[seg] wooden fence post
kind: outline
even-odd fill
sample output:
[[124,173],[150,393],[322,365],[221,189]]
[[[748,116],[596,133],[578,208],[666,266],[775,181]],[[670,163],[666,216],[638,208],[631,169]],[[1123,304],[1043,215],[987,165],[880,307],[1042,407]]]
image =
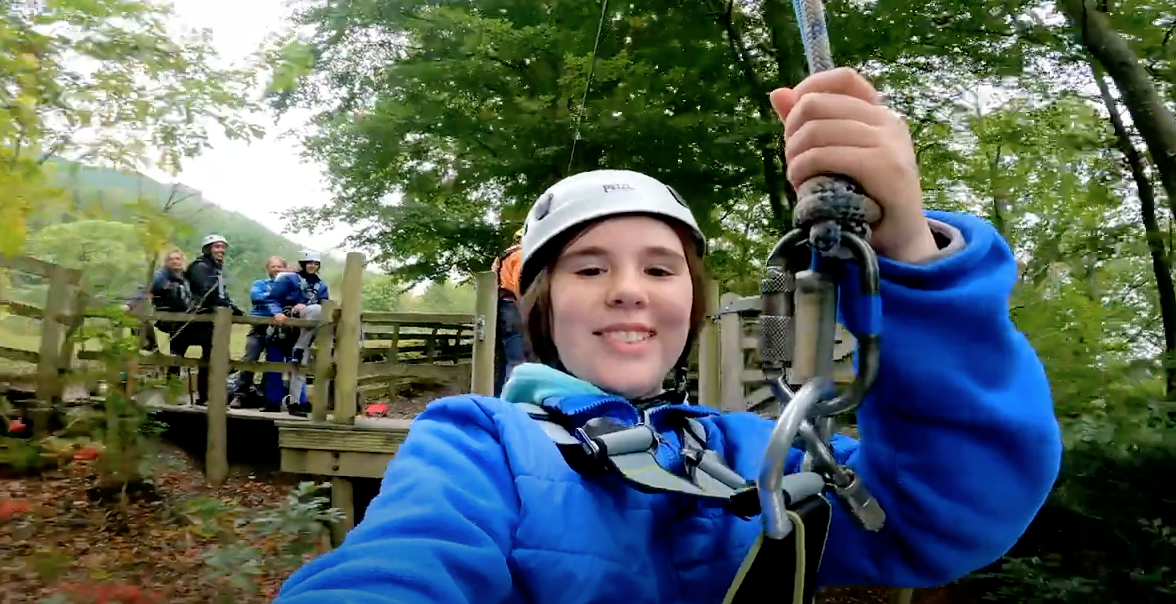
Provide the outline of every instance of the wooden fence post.
[[[744,392],[742,378],[742,370],[745,366],[742,345],[743,331],[740,314],[731,312],[723,315],[719,318],[720,366],[719,376],[721,395],[721,408],[730,411],[745,411]],[[720,298],[720,310],[740,300],[740,295],[733,293],[727,293]]]
[[476,301],[474,321],[473,354],[471,369],[471,393],[489,396],[493,396],[495,365],[494,353],[497,339],[496,328],[497,300],[497,276],[492,270],[476,274]]
[[[362,284],[364,257],[363,253],[349,252],[346,258],[340,301],[342,306],[339,321],[335,328],[336,342],[335,407],[331,420],[340,424],[353,424],[357,410],[357,388],[358,370],[361,357]],[[344,537],[354,526],[356,516],[354,502],[353,485],[349,478],[336,476],[331,479],[331,494],[332,506],[344,512],[344,520],[332,526],[332,540],[335,545],[341,544]]]
[[207,414],[207,442],[205,462],[205,472],[207,480],[214,486],[220,486],[227,478],[228,473],[227,448],[227,382],[229,373],[231,336],[232,332],[232,310],[226,307],[220,307],[215,310],[213,325],[212,346],[208,367],[201,370],[208,371]]
[[352,252],[347,254],[340,296],[341,311],[339,320],[335,328],[336,347],[335,399],[334,422],[344,424],[353,424],[356,413],[356,384],[361,353],[360,349],[363,343],[360,339],[362,304],[362,274],[364,262],[364,254],[356,252]]
[[722,409],[720,377],[721,372],[719,332],[717,322],[718,318],[714,316],[719,304],[719,286],[717,281],[709,280],[706,286],[707,303],[706,316],[699,338],[698,367],[698,399],[696,404]]
[[61,397],[61,377],[59,373],[58,361],[64,328],[62,317],[68,310],[70,299],[69,295],[71,271],[65,267],[53,265],[48,271],[49,286],[41,319],[41,338],[39,350],[38,372],[38,382],[36,390],[36,406],[32,414],[32,431],[35,438],[47,433],[53,402]]
[[318,422],[325,422],[327,418],[331,382],[330,371],[334,363],[333,358],[334,320],[335,302],[331,300],[323,300],[320,305],[322,310],[321,319],[315,338],[315,350],[314,383],[311,403],[312,409],[312,420]]
[[68,322],[58,355],[58,368],[64,380],[68,379],[75,351],[78,332],[84,325],[85,315],[85,310],[88,304],[89,295],[85,292],[78,289],[74,291],[73,303]]

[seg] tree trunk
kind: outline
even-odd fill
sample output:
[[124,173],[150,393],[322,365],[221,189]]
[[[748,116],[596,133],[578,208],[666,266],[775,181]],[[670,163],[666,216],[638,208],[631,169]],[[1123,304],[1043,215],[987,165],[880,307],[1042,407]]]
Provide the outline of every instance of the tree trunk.
[[1170,398],[1176,391],[1176,291],[1171,274],[1171,268],[1166,252],[1164,235],[1160,230],[1156,216],[1154,189],[1145,171],[1143,159],[1134,145],[1119,113],[1118,103],[1113,97],[1097,62],[1092,57],[1091,66],[1095,81],[1099,88],[1102,99],[1109,113],[1119,149],[1123,153],[1137,187],[1143,224],[1154,272],[1161,315],[1165,347],[1163,364],[1165,375],[1166,392]]
[[1169,206],[1176,214],[1176,118],[1164,103],[1150,76],[1122,36],[1114,30],[1107,15],[1090,6],[1083,0],[1063,0],[1059,5],[1077,32],[1083,45],[1112,78],[1121,94],[1122,101],[1147,146],[1168,199]]
[[[722,11],[716,11],[716,17],[723,29],[734,58],[738,63],[745,80],[746,90],[750,98],[755,104],[760,118],[766,121],[776,121],[777,119],[768,97],[771,88],[765,85],[757,72],[742,38],[734,23],[734,11],[738,10],[733,0],[722,3]],[[760,152],[764,186],[772,213],[775,229],[781,236],[791,228],[791,211],[785,204],[786,192],[783,185],[785,180],[783,167],[777,163],[777,144],[772,134],[763,134],[756,137]]]

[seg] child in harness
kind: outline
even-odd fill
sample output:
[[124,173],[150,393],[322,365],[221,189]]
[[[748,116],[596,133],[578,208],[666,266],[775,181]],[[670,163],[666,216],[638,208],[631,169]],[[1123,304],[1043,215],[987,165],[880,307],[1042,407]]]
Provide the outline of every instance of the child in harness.
[[[516,367],[499,398],[465,395],[437,400],[415,419],[364,518],[340,547],[306,565],[287,580],[276,603],[426,604],[591,603],[722,603],[764,530],[755,512],[744,517],[686,492],[649,493],[631,487],[631,477],[573,469],[554,424],[581,438],[605,423],[626,431],[640,426],[654,433],[647,464],[630,470],[700,483],[699,447],[737,481],[755,480],[774,422],[749,413],[723,413],[686,403],[681,393],[663,390],[664,377],[681,364],[707,315],[702,263],[707,244],[690,209],[674,190],[650,176],[622,170],[597,170],[566,177],[538,197],[525,222],[520,283],[525,331],[538,362]],[[1042,365],[1008,318],[1007,302],[1016,274],[1015,259],[994,229],[970,215],[922,211],[918,171],[907,128],[898,116],[881,105],[872,85],[852,71],[840,69],[812,75],[794,89],[777,89],[770,99],[786,128],[789,178],[796,186],[818,174],[842,174],[855,180],[885,211],[870,240],[879,257],[883,330],[880,373],[856,417],[862,441],[834,436],[831,454],[859,477],[888,515],[881,530],[865,530],[839,498],[825,496],[832,509],[817,539],[824,543],[824,556],[810,561],[817,585],[931,586],[949,582],[996,560],[1018,539],[1045,500],[1059,469],[1061,442]],[[787,450],[784,474],[801,473],[803,450]],[[765,601],[804,601],[790,593],[761,595]],[[605,439],[581,439],[585,447]]]
[[[321,316],[320,302],[329,299],[328,287],[318,274],[321,267],[321,257],[318,252],[303,250],[298,262],[298,271],[281,273],[275,279],[270,291],[270,310],[274,312],[275,324],[280,327],[287,317],[316,320]],[[293,415],[305,416],[308,411],[305,399],[306,374],[296,372],[291,375],[286,403],[286,410]],[[309,362],[309,349],[315,334],[314,328],[301,328],[290,349],[289,360],[296,368],[304,370]]]

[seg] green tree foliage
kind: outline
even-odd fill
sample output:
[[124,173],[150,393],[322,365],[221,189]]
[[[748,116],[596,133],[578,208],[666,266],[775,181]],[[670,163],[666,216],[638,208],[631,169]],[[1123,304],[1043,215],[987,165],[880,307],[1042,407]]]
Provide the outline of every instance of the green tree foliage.
[[[1167,482],[1146,479],[1173,460],[1174,394],[1164,376],[1174,334],[1165,334],[1162,295],[1170,286],[1175,173],[1165,167],[1176,155],[1176,144],[1162,135],[1174,122],[1147,90],[1170,105],[1173,97],[1171,38],[1176,2],[932,2],[827,0],[828,21],[835,58],[866,73],[911,126],[929,208],[971,212],[987,219],[1003,234],[1019,263],[1011,313],[1045,364],[1068,449],[1062,479],[1041,518],[994,578],[990,596],[1007,601],[1162,601],[1173,594],[1172,517],[1176,496]],[[633,168],[658,176],[682,191],[699,217],[713,248],[707,266],[728,291],[755,294],[760,262],[787,222],[791,193],[783,183],[779,126],[763,104],[771,87],[797,83],[807,73],[788,1],[608,4],[598,46],[595,37],[601,4],[476,0],[465,4],[324,0],[299,14],[300,30],[271,51],[271,100],[277,108],[305,107],[315,111],[315,129],[304,136],[310,156],[327,165],[334,203],[290,219],[300,229],[320,220],[365,224],[353,242],[373,246],[394,276],[369,285],[370,298],[389,308],[405,308],[400,287],[440,276],[485,269],[503,247],[534,197],[561,176],[596,167]],[[1122,116],[1127,152],[1112,125],[1108,111]],[[1108,488],[1140,495],[1099,501]],[[1095,86],[1094,73],[1106,73],[1107,96]]]
[[24,223],[29,214],[53,204],[50,157],[61,156],[128,169],[148,162],[167,172],[177,172],[183,160],[207,149],[209,129],[219,128],[229,139],[260,136],[260,128],[246,120],[254,106],[246,94],[253,81],[251,71],[217,68],[208,32],[176,31],[170,5],[154,0],[47,0],[39,12],[6,9],[0,19],[0,213],[4,230],[0,235],[0,251],[17,251],[24,235]]
[[[113,293],[122,296],[130,295],[136,287],[146,283],[149,268],[156,268],[160,255],[174,249],[183,250],[190,262],[200,251],[200,239],[208,233],[221,234],[231,243],[226,265],[231,295],[244,307],[248,302],[248,290],[253,281],[265,277],[264,264],[270,256],[279,255],[293,265],[303,247],[252,219],[203,199],[199,191],[177,184],[164,184],[136,172],[84,165],[51,158],[55,186],[63,193],[63,200],[60,206],[30,218],[28,225],[31,234],[54,225],[87,220],[114,221],[134,226],[132,237],[127,243],[139,251],[133,262],[133,270]],[[324,256],[324,276],[333,289],[341,279],[342,263],[331,256]],[[26,248],[23,253],[35,255],[40,251]]]
[[40,259],[83,271],[93,296],[100,300],[121,302],[118,297],[126,293],[127,284],[142,283],[142,253],[138,245],[138,235],[135,225],[121,222],[94,220],[82,220],[74,222],[50,226],[40,230],[31,235],[25,246],[25,253]]

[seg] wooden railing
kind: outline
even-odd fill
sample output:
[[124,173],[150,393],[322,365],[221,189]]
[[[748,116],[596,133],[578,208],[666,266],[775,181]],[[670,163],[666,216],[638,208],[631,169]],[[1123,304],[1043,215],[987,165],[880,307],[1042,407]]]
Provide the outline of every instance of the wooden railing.
[[[140,354],[125,368],[127,396],[135,395],[137,372],[151,368],[183,367],[208,371],[206,476],[212,484],[219,484],[227,477],[227,389],[223,387],[232,371],[297,373],[310,377],[311,420],[352,423],[358,411],[357,393],[361,387],[370,388],[408,378],[431,378],[454,383],[462,389],[490,394],[493,372],[493,333],[478,332],[475,314],[362,312],[362,277],[364,258],[360,253],[347,254],[343,282],[335,300],[324,301],[320,320],[288,319],[285,326],[317,330],[310,364],[298,367],[289,363],[236,360],[230,356],[233,325],[271,325],[273,320],[267,317],[233,316],[229,308],[219,308],[209,314],[155,312],[148,304],[137,311],[144,322],[168,321],[184,325],[212,323],[212,345],[208,361],[159,353]],[[38,364],[36,399],[43,408],[61,398],[61,386],[71,375],[71,360],[96,361],[106,358],[99,350],[75,350],[74,335],[84,318],[103,316],[99,309],[87,309],[79,272],[26,257],[0,257],[0,265],[42,276],[50,281],[44,307],[8,300],[1,303],[10,314],[41,320],[41,344],[39,352],[0,345],[0,357]],[[478,306],[493,312],[497,282],[479,274]],[[34,422],[34,433],[43,427]]]
[[31,411],[33,434],[42,434],[46,431],[50,412],[47,402],[61,398],[63,385],[63,375],[69,372],[75,344],[75,337],[85,317],[88,297],[81,289],[82,274],[78,271],[28,257],[0,255],[0,267],[39,276],[48,282],[44,306],[40,307],[12,300],[0,300],[0,308],[12,315],[40,321],[38,350],[34,351],[0,344],[0,358],[24,362],[36,365],[36,391],[35,398],[38,403]]

